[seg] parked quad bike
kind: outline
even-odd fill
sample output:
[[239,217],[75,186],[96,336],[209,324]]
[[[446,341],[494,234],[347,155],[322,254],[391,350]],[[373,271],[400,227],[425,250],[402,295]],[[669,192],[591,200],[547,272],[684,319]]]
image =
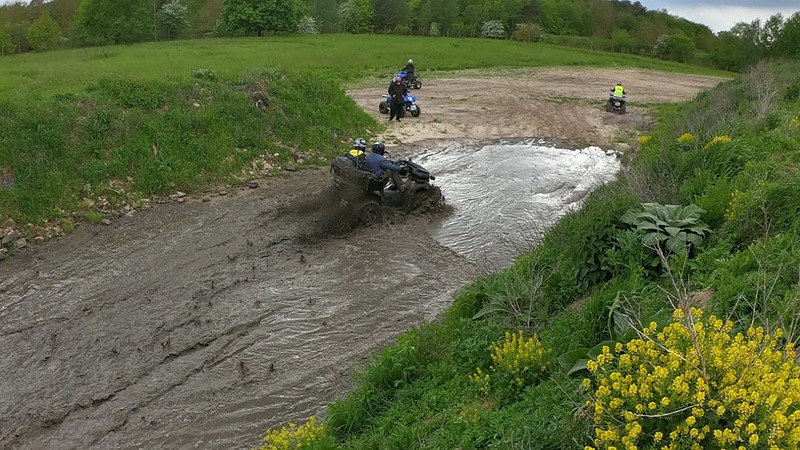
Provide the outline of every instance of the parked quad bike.
[[352,159],[343,156],[335,158],[332,162],[330,171],[332,175],[333,186],[338,200],[343,207],[352,209],[356,224],[366,226],[378,223],[383,220],[384,207],[396,208],[407,213],[416,210],[428,202],[441,202],[443,198],[438,187],[429,183],[436,179],[422,166],[410,160],[399,160],[394,162],[405,169],[406,173],[402,191],[390,181],[384,183],[381,179],[370,172],[359,168]]
[[394,76],[400,76],[403,82],[408,89],[421,89],[422,85],[421,77],[415,73],[409,78],[407,72],[401,71]]
[[626,97],[620,97],[622,98],[614,97],[612,93],[609,97],[606,103],[606,111],[621,114],[625,114],[627,101]]
[[[404,109],[410,113],[413,117],[418,117],[421,113],[421,109],[416,103],[416,96],[408,94],[404,98]],[[392,102],[391,96],[387,94],[384,94],[384,99],[379,105],[379,112],[382,114],[388,114],[390,111],[390,102]]]

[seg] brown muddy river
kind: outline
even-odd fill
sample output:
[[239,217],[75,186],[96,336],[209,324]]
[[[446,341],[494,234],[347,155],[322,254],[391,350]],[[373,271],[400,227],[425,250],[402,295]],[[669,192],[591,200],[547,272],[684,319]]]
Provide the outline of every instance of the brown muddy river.
[[353,387],[348,374],[402,332],[419,323],[435,319],[461,287],[482,273],[509,265],[516,255],[531,248],[542,231],[581,200],[592,188],[613,178],[620,166],[615,156],[597,148],[561,150],[536,140],[505,142],[452,141],[426,142],[403,150],[434,173],[449,205],[444,214],[401,217],[338,237],[321,232],[334,207],[319,192],[328,182],[327,168],[300,172],[286,179],[265,181],[259,189],[206,202],[196,201],[160,207],[117,220],[112,227],[82,225],[73,235],[0,262],[0,448],[145,448],[253,448],[267,429],[323,413],[326,402]]

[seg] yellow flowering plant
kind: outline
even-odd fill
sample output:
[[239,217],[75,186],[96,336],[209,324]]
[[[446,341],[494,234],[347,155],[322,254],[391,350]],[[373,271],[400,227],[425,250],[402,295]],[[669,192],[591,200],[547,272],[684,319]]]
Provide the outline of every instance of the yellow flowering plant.
[[328,438],[324,424],[318,423],[316,416],[311,416],[306,423],[298,426],[294,423],[284,426],[279,429],[274,429],[267,432],[264,438],[262,446],[257,450],[292,450],[304,448],[310,448],[312,445],[320,443]]
[[492,391],[502,397],[508,394],[520,393],[523,387],[533,385],[547,372],[549,364],[548,359],[549,351],[545,349],[536,335],[526,338],[523,331],[519,329],[518,333],[505,332],[504,338],[491,344],[491,356],[492,364],[487,373],[480,368],[470,377],[472,381],[479,385],[481,392],[486,396]]
[[706,150],[716,145],[728,144],[732,141],[731,137],[727,135],[718,135],[720,136],[715,136],[712,140],[705,144],[706,145],[702,148]]
[[695,141],[695,138],[693,134],[687,132],[678,137],[677,142],[684,144],[686,144],[691,143]]
[[614,348],[604,347],[602,353],[586,365],[594,378],[584,380],[584,387],[593,394],[587,404],[594,417],[594,443],[586,449],[785,449],[797,449],[800,444],[800,367],[793,344],[783,342],[781,330],[767,335],[761,327],[751,327],[745,332],[734,333],[732,324],[711,316],[704,320],[702,310],[693,308],[689,311],[676,310],[671,323],[661,330],[653,322],[641,332],[640,337],[625,344],[617,343]]

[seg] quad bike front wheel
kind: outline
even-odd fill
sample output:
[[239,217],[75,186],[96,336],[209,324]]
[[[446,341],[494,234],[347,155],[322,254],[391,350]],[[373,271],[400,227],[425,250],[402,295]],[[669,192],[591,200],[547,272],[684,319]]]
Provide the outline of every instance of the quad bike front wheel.
[[620,109],[619,112],[619,113],[623,115],[626,114],[626,104],[623,104]]
[[413,85],[412,85],[414,89],[421,89],[422,85],[422,82],[419,80],[415,80],[417,81],[414,81]]
[[390,110],[388,103],[385,101],[384,101],[379,104],[379,112],[382,114],[388,114]]
[[421,113],[421,110],[419,106],[415,106],[415,108],[410,111],[412,116],[414,117],[418,117]]

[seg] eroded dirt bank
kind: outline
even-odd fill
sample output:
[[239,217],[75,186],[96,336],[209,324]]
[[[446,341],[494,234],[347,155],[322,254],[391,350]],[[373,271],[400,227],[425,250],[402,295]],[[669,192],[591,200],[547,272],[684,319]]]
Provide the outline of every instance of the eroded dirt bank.
[[[337,237],[320,232],[329,219],[329,203],[318,194],[329,181],[326,168],[295,173],[285,179],[262,180],[262,187],[241,195],[160,207],[115,222],[111,227],[83,225],[74,234],[0,262],[0,424],[0,448],[251,448],[265,429],[320,412],[325,401],[351,387],[346,374],[404,330],[434,317],[448,305],[454,292],[486,269],[438,243],[430,234],[432,215],[411,216]],[[423,116],[391,125],[381,139],[402,143],[396,153],[422,154],[432,139],[538,137],[609,146],[647,119],[633,102],[647,93],[649,101],[682,100],[721,80],[701,77],[633,71],[626,77],[619,71],[546,69],[481,79],[477,72],[449,80],[428,80],[419,94]],[[632,105],[625,117],[603,112],[602,97],[617,77],[631,90]],[[358,103],[377,116],[383,86],[351,92]]]

